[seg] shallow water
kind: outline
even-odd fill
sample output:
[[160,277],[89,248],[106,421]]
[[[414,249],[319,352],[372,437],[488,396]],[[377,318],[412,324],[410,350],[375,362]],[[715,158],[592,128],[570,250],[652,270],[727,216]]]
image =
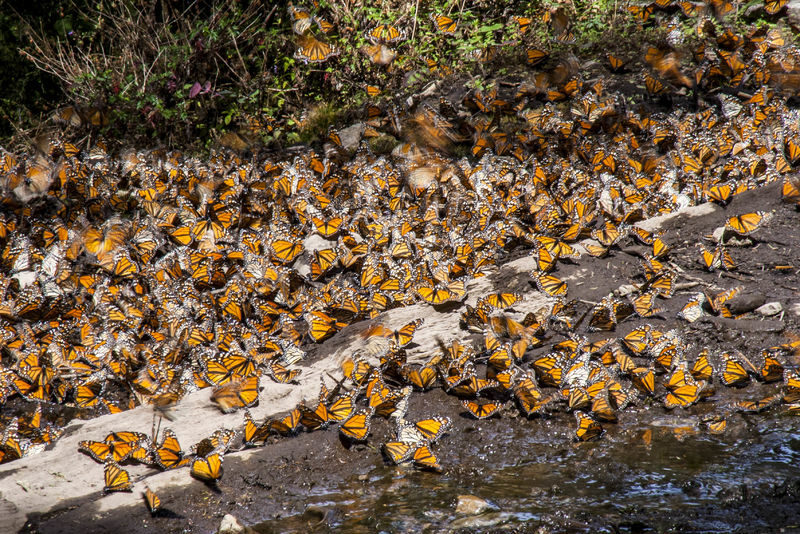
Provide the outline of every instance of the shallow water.
[[[306,513],[265,522],[255,527],[259,532],[298,532],[334,530],[352,532],[435,532],[447,529],[535,531],[542,526],[545,532],[645,532],[690,531],[694,532],[767,531],[778,527],[797,528],[790,519],[770,518],[764,507],[787,505],[786,495],[770,489],[788,481],[796,483],[800,456],[800,418],[778,412],[758,417],[731,417],[726,434],[714,437],[676,420],[658,420],[639,429],[619,427],[596,442],[575,445],[560,435],[546,437],[518,425],[511,440],[506,435],[502,446],[477,446],[468,440],[461,449],[461,463],[456,465],[450,459],[443,474],[427,473],[385,464],[371,454],[375,464],[369,474],[331,487],[318,486],[309,494]],[[456,498],[464,493],[490,500],[497,508],[479,516],[461,517],[455,513]],[[798,511],[796,495],[789,494],[788,504]],[[649,441],[644,437],[648,428],[652,433]]]

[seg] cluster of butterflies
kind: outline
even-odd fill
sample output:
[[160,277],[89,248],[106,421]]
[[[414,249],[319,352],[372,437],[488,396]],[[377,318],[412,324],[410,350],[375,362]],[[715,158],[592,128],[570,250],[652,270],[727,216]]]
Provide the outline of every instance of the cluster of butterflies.
[[270,436],[292,436],[303,430],[311,432],[337,424],[341,438],[349,442],[365,442],[369,438],[374,415],[394,422],[396,439],[383,444],[385,453],[396,464],[411,462],[423,469],[441,471],[441,465],[430,447],[451,428],[452,422],[448,417],[438,416],[413,422],[406,419],[409,399],[415,387],[426,389],[433,384],[426,371],[408,364],[404,347],[409,344],[419,322],[415,321],[387,336],[383,326],[365,332],[366,337],[377,337],[384,342],[372,345],[378,348],[369,355],[380,360],[380,365],[370,365],[365,357],[348,358],[342,365],[344,378],[330,391],[323,381],[319,396],[313,405],[302,403],[286,415],[268,419],[258,424],[249,413],[245,411],[244,446],[258,446],[268,441]]
[[[165,428],[159,442],[144,433],[132,431],[111,432],[101,441],[81,441],[78,449],[104,465],[104,492],[128,492],[133,490],[133,483],[130,473],[122,466],[126,464],[141,464],[164,470],[170,470],[185,467],[190,467],[191,476],[208,484],[215,484],[223,475],[223,456],[230,448],[236,436],[236,431],[225,429],[217,430],[210,436],[191,446],[187,451],[183,451],[175,433]],[[143,496],[150,513],[156,515],[161,510],[161,500],[150,488],[146,488]]]
[[[214,399],[225,412],[254,405],[265,379],[289,384],[302,378],[297,368],[308,344],[323,342],[348,325],[396,307],[422,302],[441,308],[462,306],[470,280],[485,275],[511,252],[526,251],[538,259],[531,280],[553,300],[546,314],[518,324],[492,315],[490,302],[466,308],[464,327],[490,331],[509,356],[501,371],[502,350],[492,359],[495,376],[479,377],[479,353],[451,354],[444,363],[407,372],[413,388],[438,380],[454,381],[447,390],[477,394],[464,404],[476,416],[490,415],[497,402],[479,403],[477,392],[524,399],[532,414],[551,399],[525,384],[543,385],[545,362],[508,381],[508,390],[496,388],[549,330],[573,335],[580,325],[567,283],[558,277],[558,264],[575,258],[574,242],[589,238],[588,253],[603,257],[630,240],[644,247],[641,279],[628,299],[610,296],[593,308],[586,327],[592,331],[612,331],[621,320],[658,314],[658,300],[671,297],[676,274],[666,261],[669,245],[635,225],[641,219],[707,200],[724,205],[742,191],[781,179],[786,202],[800,201],[795,172],[800,162],[799,114],[791,105],[800,54],[777,30],[756,29],[742,34],[730,28],[713,35],[708,28],[691,62],[663,43],[649,47],[642,62],[634,58],[599,73],[568,55],[549,54],[529,64],[530,76],[512,89],[471,90],[461,102],[427,101],[412,108],[369,106],[360,147],[351,154],[333,130],[326,151],[246,158],[223,151],[202,160],[172,150],[128,151],[112,156],[101,142],[82,147],[57,138],[31,154],[0,153],[0,406],[30,404],[29,415],[2,416],[2,462],[33,453],[58,436],[59,428],[46,418],[64,408],[91,413],[115,412],[146,403],[165,408],[197,388],[214,387]],[[632,105],[606,88],[605,79],[636,64],[665,79],[667,90],[641,92],[642,105]],[[711,105],[698,98],[697,109],[663,107],[685,75],[698,95],[716,95]],[[756,231],[766,214],[731,214],[728,230],[742,236]],[[566,362],[592,354],[577,345],[554,352],[552,373],[569,375]],[[700,258],[710,269],[734,269],[735,263],[723,242]],[[391,154],[374,154],[366,141],[378,132],[404,139]],[[339,427],[357,437],[374,414],[365,406],[353,409],[359,418]],[[299,37],[327,25],[296,12],[295,25]],[[405,440],[397,438],[423,460],[434,440]],[[408,333],[382,330],[373,334],[402,348]],[[392,44],[394,30],[385,27],[370,37],[375,44]],[[399,387],[406,374],[383,369]],[[318,402],[326,408],[340,400],[337,396]],[[701,309],[722,306],[706,299]],[[291,418],[275,429],[294,428]],[[320,414],[318,427],[332,422]]]

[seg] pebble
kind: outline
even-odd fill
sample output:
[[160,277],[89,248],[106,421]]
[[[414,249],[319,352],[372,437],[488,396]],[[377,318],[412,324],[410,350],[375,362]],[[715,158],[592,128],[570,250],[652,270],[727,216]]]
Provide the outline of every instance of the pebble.
[[783,308],[780,302],[769,302],[757,308],[755,311],[760,314],[764,316],[772,316],[777,314],[783,311]]
[[456,507],[456,513],[463,515],[475,515],[480,514],[489,509],[497,509],[497,506],[487,500],[471,495],[459,495]]
[[764,295],[760,293],[755,293],[747,292],[736,296],[726,302],[726,305],[732,314],[739,315],[755,310],[766,303],[766,299]]
[[256,531],[251,528],[242,525],[236,517],[230,514],[226,514],[222,519],[217,534],[257,534]]
[[626,284],[618,287],[615,293],[620,297],[624,297],[634,293],[638,291],[639,287],[633,284]]

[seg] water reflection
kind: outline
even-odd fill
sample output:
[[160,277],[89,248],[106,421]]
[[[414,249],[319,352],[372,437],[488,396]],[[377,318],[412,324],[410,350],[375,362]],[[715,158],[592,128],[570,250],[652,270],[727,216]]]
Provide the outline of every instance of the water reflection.
[[[732,424],[727,435],[713,437],[700,433],[676,433],[673,426],[653,426],[646,442],[641,431],[622,433],[605,441],[576,445],[537,439],[525,442],[524,453],[507,444],[490,450],[480,445],[484,458],[475,465],[459,466],[439,475],[384,464],[376,459],[368,477],[354,478],[334,487],[317,487],[308,499],[308,509],[314,512],[257,525],[258,532],[302,532],[331,530],[353,532],[434,532],[449,528],[465,528],[477,531],[502,525],[528,531],[544,524],[549,531],[595,531],[607,529],[642,531],[670,529],[670,512],[681,517],[688,529],[722,533],[738,527],[729,519],[702,515],[690,520],[691,510],[716,507],[722,499],[736,499],[742,488],[777,484],[797,476],[795,466],[800,458],[800,440],[796,439],[800,419],[775,416],[761,418],[756,424],[740,420]],[[475,518],[460,518],[455,515],[455,504],[460,494],[471,494],[497,503],[502,511]],[[470,446],[461,451],[468,457]]]

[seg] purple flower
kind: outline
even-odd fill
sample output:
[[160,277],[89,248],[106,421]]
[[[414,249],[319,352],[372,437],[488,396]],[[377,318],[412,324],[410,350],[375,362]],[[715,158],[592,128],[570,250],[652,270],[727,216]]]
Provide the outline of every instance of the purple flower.
[[202,88],[199,82],[195,82],[193,86],[191,88],[189,92],[189,98],[194,98],[199,95],[202,89]]

